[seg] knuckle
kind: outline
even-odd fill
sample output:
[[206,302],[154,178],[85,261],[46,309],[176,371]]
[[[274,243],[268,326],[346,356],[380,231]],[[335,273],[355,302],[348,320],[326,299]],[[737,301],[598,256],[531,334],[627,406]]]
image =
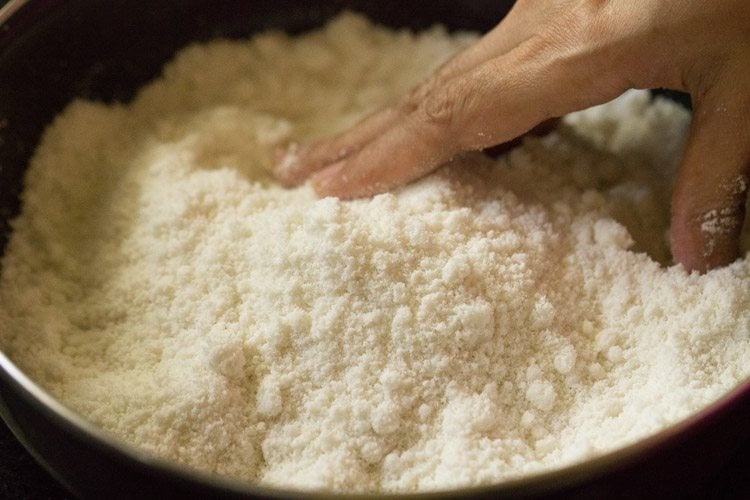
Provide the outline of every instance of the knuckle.
[[423,102],[434,90],[437,85],[437,75],[431,79],[422,83],[411,90],[402,101],[400,106],[400,110],[405,116],[413,113],[419,109]]
[[412,89],[400,104],[399,111],[404,116],[410,116],[426,123],[433,123],[439,125],[445,125],[450,124],[457,109],[463,100],[462,93],[456,84],[446,77],[439,70],[431,79]]
[[448,126],[452,124],[458,109],[464,100],[462,90],[456,85],[451,83],[447,83],[442,85],[433,86],[425,96],[421,99],[417,108],[418,118],[424,122],[440,126]]

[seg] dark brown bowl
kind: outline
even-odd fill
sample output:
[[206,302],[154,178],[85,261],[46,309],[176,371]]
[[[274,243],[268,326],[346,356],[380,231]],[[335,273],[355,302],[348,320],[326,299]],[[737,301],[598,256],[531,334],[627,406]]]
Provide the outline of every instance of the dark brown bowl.
[[[353,8],[388,26],[421,28],[440,22],[452,29],[489,30],[508,11],[512,1],[470,0],[348,1],[234,0],[87,0],[13,0],[0,10],[0,252],[4,251],[10,230],[9,221],[18,214],[24,171],[43,129],[74,96],[111,102],[129,100],[137,88],[158,75],[160,68],[177,50],[191,41],[222,37],[239,38],[267,28],[279,28],[294,33],[316,27],[344,8]],[[16,436],[45,468],[74,494],[87,498],[233,498],[314,496],[218,479],[152,458],[108,436],[57,402],[0,353],[0,414]],[[750,379],[720,400],[696,415],[636,444],[574,466],[492,486],[415,496],[428,499],[439,496],[622,498],[652,496],[705,497],[720,484],[729,484],[735,479],[721,476],[731,458],[750,444]]]

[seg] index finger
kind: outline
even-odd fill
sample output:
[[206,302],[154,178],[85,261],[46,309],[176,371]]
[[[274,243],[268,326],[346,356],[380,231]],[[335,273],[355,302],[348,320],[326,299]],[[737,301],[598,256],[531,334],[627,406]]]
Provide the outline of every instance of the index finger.
[[461,151],[480,149],[507,141],[523,134],[545,120],[612,99],[623,91],[625,87],[595,77],[600,68],[592,63],[580,64],[577,53],[569,54],[531,39],[505,55],[487,61],[467,73],[445,81],[433,80],[419,100],[406,101],[398,110],[398,119],[395,124],[356,153],[324,169],[312,177],[312,183],[318,194],[349,199],[373,195],[417,179],[444,163]]

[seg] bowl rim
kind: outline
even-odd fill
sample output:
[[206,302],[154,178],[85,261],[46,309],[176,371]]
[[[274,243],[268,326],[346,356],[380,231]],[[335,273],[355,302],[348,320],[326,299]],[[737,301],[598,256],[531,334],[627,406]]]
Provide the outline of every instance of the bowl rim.
[[[24,398],[47,418],[93,445],[142,467],[150,467],[156,472],[191,482],[197,482],[230,493],[281,498],[338,498],[367,499],[389,497],[404,499],[423,499],[444,498],[446,494],[470,496],[492,494],[512,495],[521,493],[525,495],[551,493],[622,469],[688,437],[722,416],[745,400],[750,400],[750,376],[714,402],[687,417],[632,443],[584,460],[571,463],[558,468],[544,470],[491,484],[479,486],[468,486],[415,493],[382,492],[362,494],[313,490],[298,490],[255,483],[211,474],[176,463],[148,453],[105,431],[68,407],[35,382],[12,361],[4,351],[0,350],[0,375],[12,384]],[[16,432],[11,423],[6,421],[15,435],[41,464],[59,481],[58,473]]]

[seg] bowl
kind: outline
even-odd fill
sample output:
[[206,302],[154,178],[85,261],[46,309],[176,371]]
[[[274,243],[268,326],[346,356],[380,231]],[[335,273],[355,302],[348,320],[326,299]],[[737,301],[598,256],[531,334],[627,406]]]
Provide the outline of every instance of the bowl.
[[[111,102],[130,100],[139,87],[158,75],[161,67],[180,48],[193,41],[218,37],[241,38],[272,27],[296,34],[318,26],[345,8],[354,9],[387,26],[420,29],[439,22],[454,30],[490,30],[508,10],[513,2],[484,0],[412,0],[400,2],[357,1],[225,0],[140,1],[132,0],[89,1],[13,0],[0,9],[0,252],[4,251],[10,232],[10,222],[17,214],[25,169],[46,125],[75,97]],[[109,436],[58,402],[21,371],[6,355],[0,352],[0,415],[31,454],[61,483],[79,497],[131,498],[135,497],[202,498],[316,497],[320,495],[270,488],[213,477],[156,459]],[[689,418],[632,445],[576,465],[490,486],[415,495],[399,495],[404,498],[469,497],[623,497],[651,495],[705,496],[722,482],[731,483],[722,473],[750,441],[750,380],[745,381],[718,401]]]

